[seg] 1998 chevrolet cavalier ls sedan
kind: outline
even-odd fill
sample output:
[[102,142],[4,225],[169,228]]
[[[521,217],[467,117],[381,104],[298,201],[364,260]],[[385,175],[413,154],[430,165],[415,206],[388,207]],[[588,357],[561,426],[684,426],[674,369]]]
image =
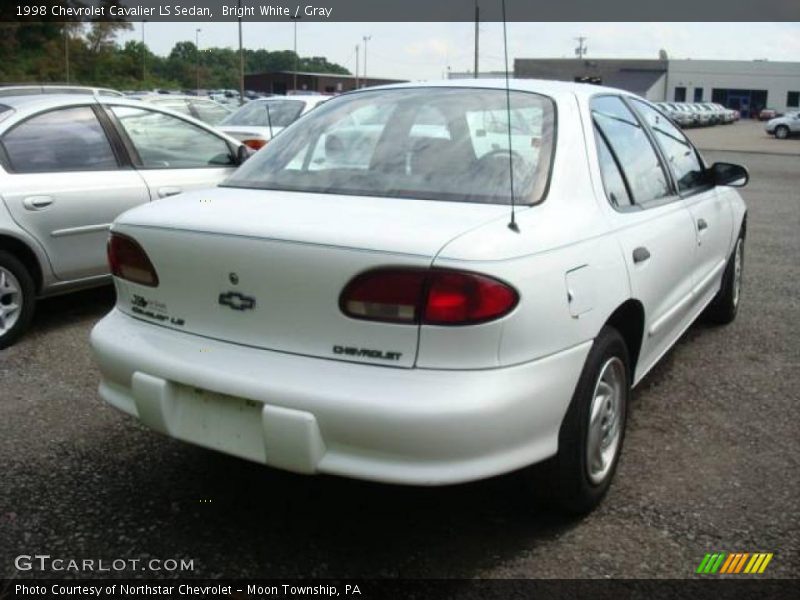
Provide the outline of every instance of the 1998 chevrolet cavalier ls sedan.
[[739,303],[746,219],[746,206],[733,187],[747,183],[747,170],[731,163],[707,166],[687,138],[651,104],[626,92],[594,86],[529,80],[505,82],[486,80],[373,88],[336,97],[290,127],[216,189],[186,194],[127,212],[113,224],[108,254],[118,295],[117,306],[92,331],[92,345],[103,376],[99,392],[106,401],[165,435],[299,473],[326,473],[393,483],[436,485],[476,480],[524,468],[537,497],[574,513],[592,509],[608,490],[621,452],[630,391],[701,313],[720,324],[734,320]]

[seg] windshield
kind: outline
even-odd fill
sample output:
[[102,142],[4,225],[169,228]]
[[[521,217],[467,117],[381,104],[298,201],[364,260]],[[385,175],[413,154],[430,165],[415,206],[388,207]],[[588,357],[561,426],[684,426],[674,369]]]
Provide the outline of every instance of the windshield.
[[[299,117],[305,106],[305,102],[298,100],[281,100],[254,101],[250,102],[234,113],[225,118],[221,123],[221,125],[270,127],[270,121],[272,127],[287,127]],[[266,107],[269,106],[269,114]]]
[[[362,92],[338,97],[317,108],[291,128],[291,135],[280,135],[235,172],[225,185],[236,187],[419,199],[446,200],[508,204],[511,198],[510,164],[514,171],[515,202],[532,203],[541,200],[547,183],[554,140],[555,111],[551,100],[536,93],[510,92],[511,112],[507,111],[505,90],[494,89],[444,88],[403,88]],[[509,153],[509,119],[511,148]]]

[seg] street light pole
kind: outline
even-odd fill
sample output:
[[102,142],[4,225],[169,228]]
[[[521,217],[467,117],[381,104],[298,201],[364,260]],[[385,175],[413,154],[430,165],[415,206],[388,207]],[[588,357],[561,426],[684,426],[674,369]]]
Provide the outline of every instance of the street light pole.
[[143,85],[146,78],[146,57],[145,34],[145,26],[146,20],[142,20],[142,29],[141,33],[142,35],[142,79]]
[[480,21],[478,0],[475,0],[475,18],[474,49],[474,77],[477,78],[479,77],[479,25]]
[[64,31],[65,37],[64,42],[65,46],[65,65],[66,83],[69,84],[70,82],[70,76],[69,53],[69,37],[68,24],[64,23]]
[[359,55],[360,45],[356,43],[355,50],[356,65],[355,72],[355,89],[359,89]]
[[[239,54],[239,82],[240,106],[244,104],[244,59],[243,48],[242,25],[242,18],[239,16],[238,21]],[[241,14],[241,0],[238,0],[238,14]]]
[[367,44],[370,39],[371,41],[372,36],[363,36],[364,46],[364,87],[368,87],[367,64]]
[[198,97],[200,94],[200,62],[199,39],[199,33],[203,30],[197,27],[196,32],[196,90]]

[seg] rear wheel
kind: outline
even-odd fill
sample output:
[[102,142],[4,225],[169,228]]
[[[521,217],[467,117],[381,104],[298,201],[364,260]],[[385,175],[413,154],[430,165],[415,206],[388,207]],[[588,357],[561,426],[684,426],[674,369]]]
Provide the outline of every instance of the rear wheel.
[[575,514],[585,514],[597,506],[608,491],[621,454],[627,417],[631,381],[628,350],[622,336],[614,328],[604,327],[596,338],[585,364],[570,405],[559,432],[559,449],[557,455],[544,463],[532,467],[530,473],[534,494],[539,502],[560,511]]
[[4,251],[0,251],[0,349],[10,346],[16,341],[28,326],[33,315],[35,296],[35,287],[33,279],[23,264],[14,256]]
[[781,126],[776,127],[774,134],[777,139],[787,139],[789,135],[789,128],[783,125],[779,125]]
[[719,324],[727,324],[733,321],[737,315],[741,292],[744,257],[744,237],[740,235],[736,242],[733,252],[727,264],[719,291],[706,310],[703,316],[709,321]]

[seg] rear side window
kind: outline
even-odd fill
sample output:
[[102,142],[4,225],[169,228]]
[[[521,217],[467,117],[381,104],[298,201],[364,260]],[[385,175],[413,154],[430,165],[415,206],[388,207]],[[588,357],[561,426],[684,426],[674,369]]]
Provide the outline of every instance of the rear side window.
[[705,186],[704,168],[695,150],[684,134],[656,111],[644,103],[637,100],[633,100],[635,106],[651,129],[676,179],[679,191],[690,191],[696,188]]
[[598,157],[601,174],[602,179],[608,200],[615,207],[621,208],[632,204],[622,172],[618,164],[602,134],[595,126],[595,135],[598,152]]
[[59,109],[36,115],[16,126],[2,137],[11,170],[18,173],[58,172],[65,171],[91,171],[117,169],[118,164],[109,141],[93,110],[89,106]]
[[671,195],[668,180],[657,154],[641,124],[618,96],[602,96],[592,100],[591,107],[594,122],[607,142],[610,150],[621,167],[631,193],[633,204],[645,204]]

